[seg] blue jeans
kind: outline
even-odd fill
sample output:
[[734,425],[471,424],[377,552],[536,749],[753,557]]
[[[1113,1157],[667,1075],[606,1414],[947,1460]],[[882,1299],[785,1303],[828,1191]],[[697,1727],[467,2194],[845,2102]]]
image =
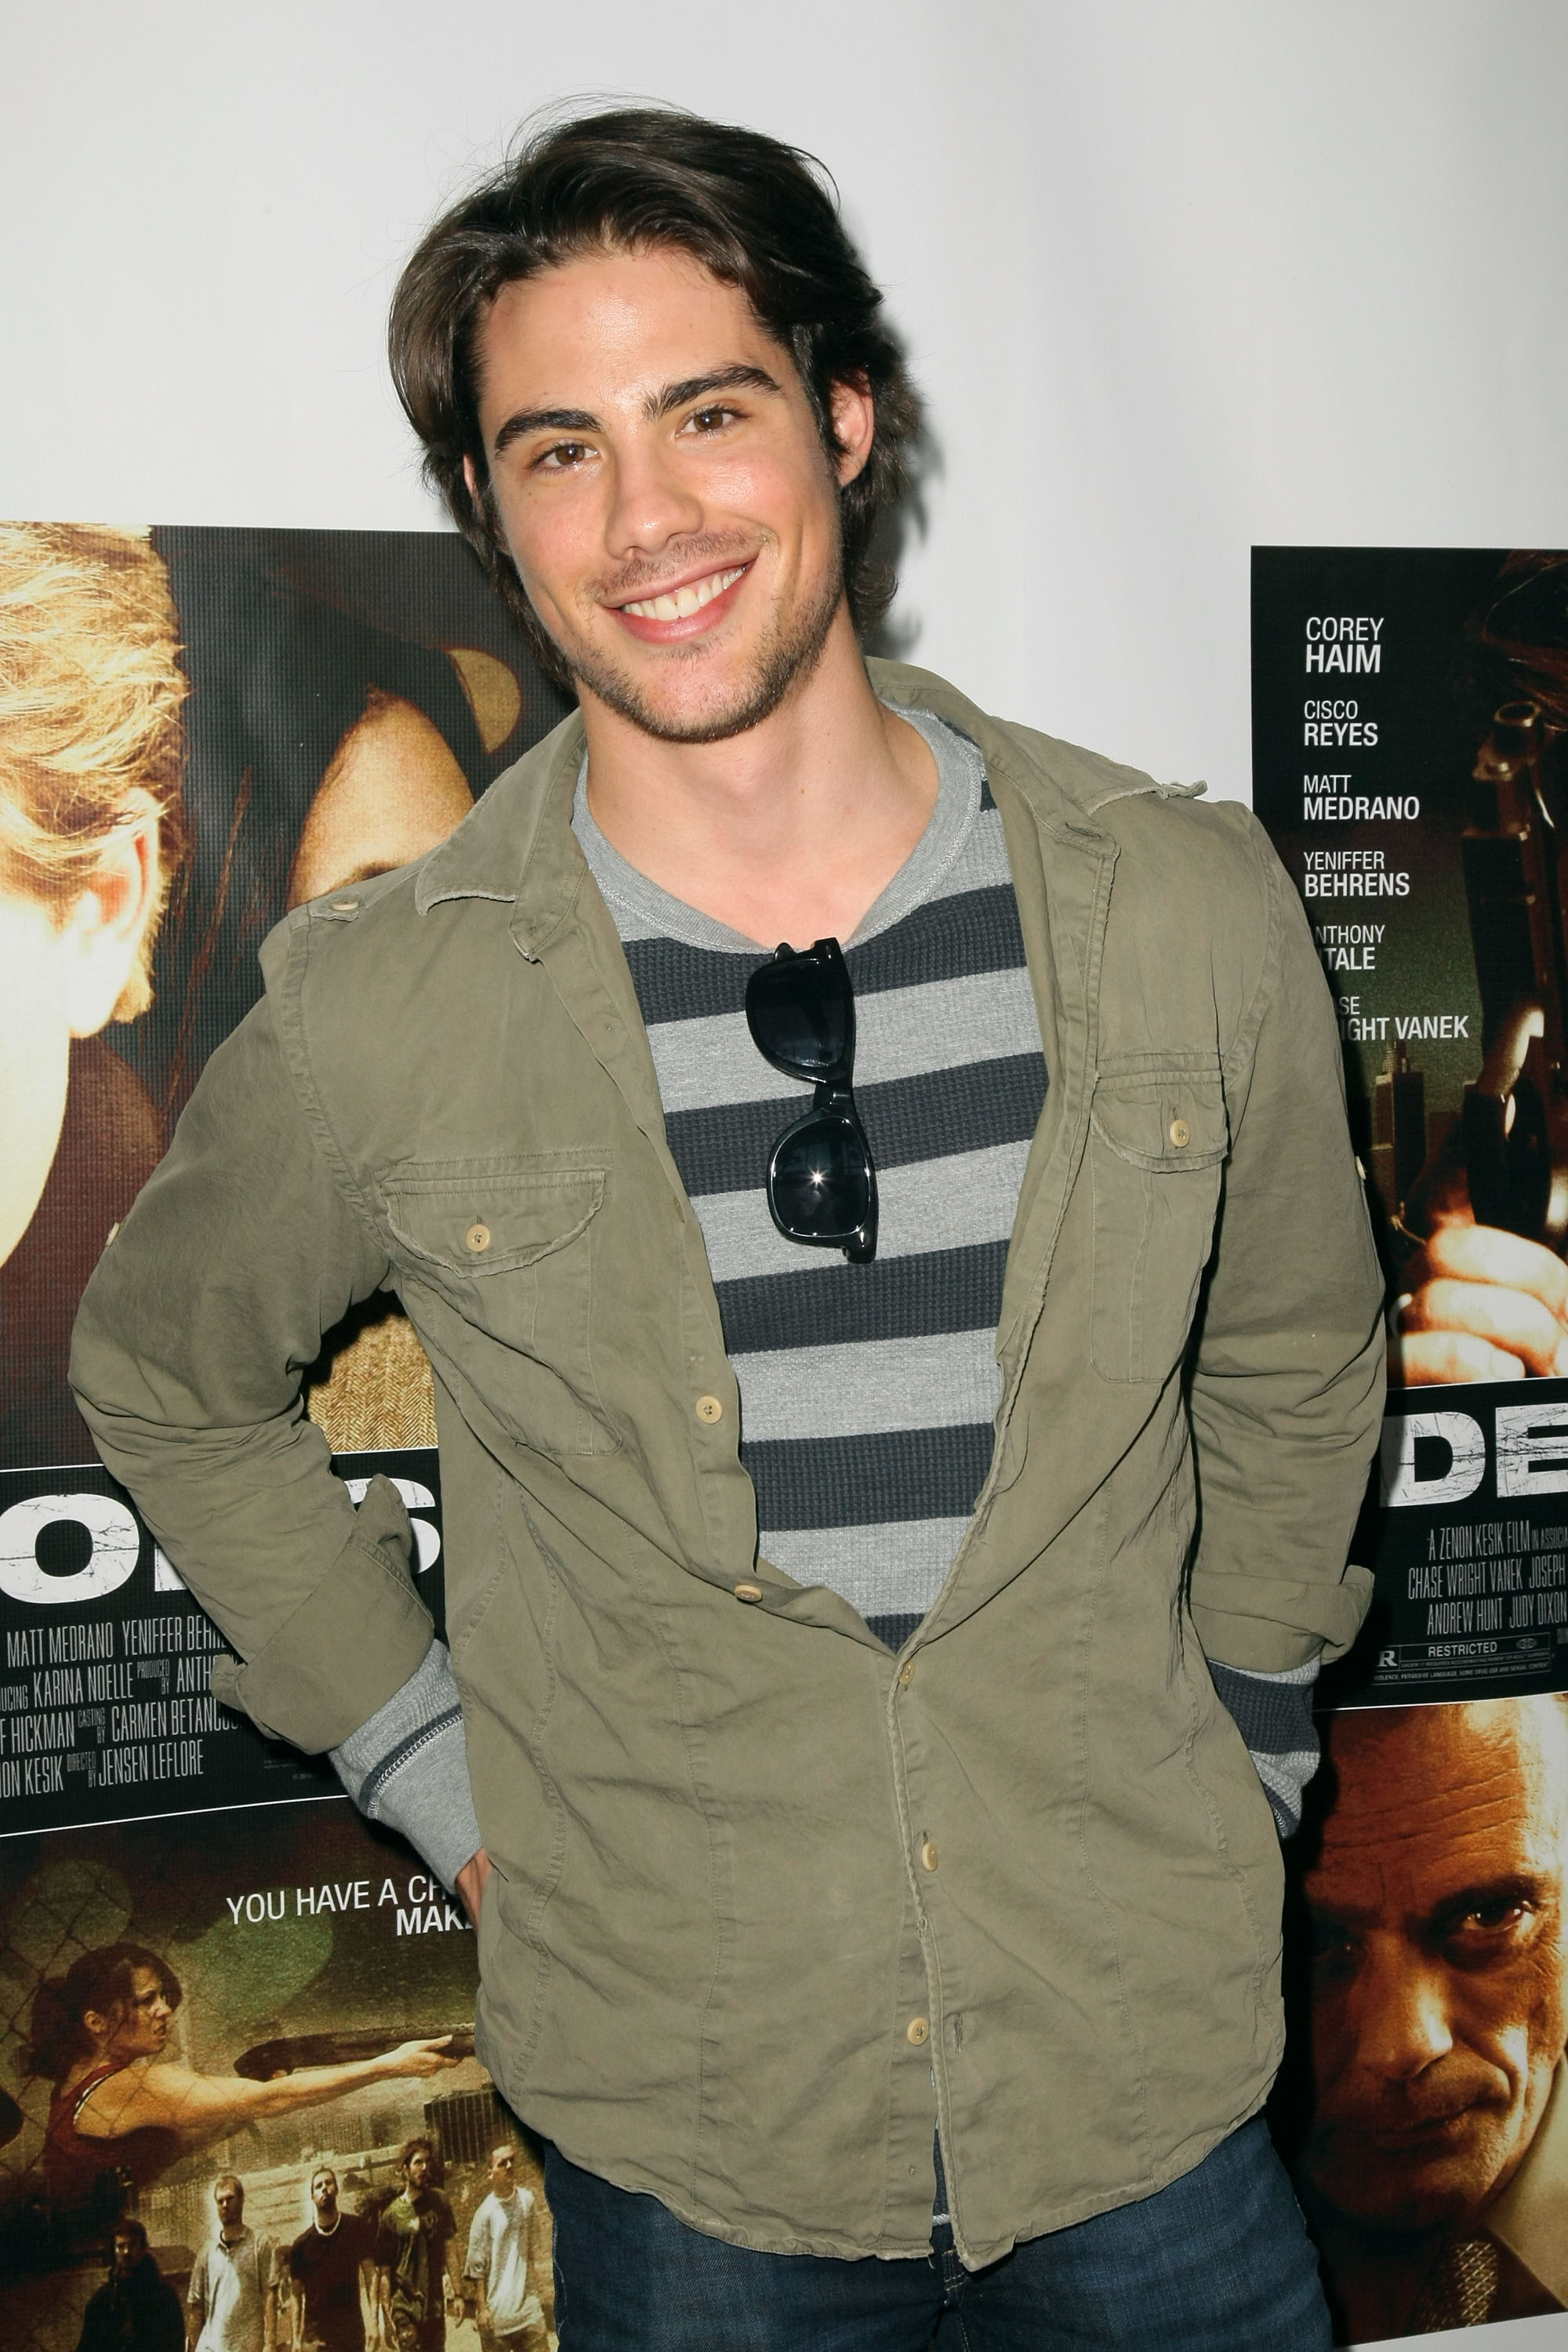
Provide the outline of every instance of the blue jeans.
[[1191,2173],[1145,2200],[1019,2245],[987,2269],[967,2273],[953,2250],[951,2225],[937,2221],[927,2259],[839,2259],[742,2250],[689,2228],[650,2196],[619,2190],[548,2150],[544,2186],[555,2225],[556,2320],[562,2352],[1330,2352],[1331,2326],[1300,2213],[1261,2117],[1234,2134]]

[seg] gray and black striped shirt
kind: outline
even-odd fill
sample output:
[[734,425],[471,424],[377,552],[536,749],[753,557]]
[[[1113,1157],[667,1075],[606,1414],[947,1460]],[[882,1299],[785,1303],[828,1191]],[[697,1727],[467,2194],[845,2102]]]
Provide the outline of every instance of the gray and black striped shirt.
[[761,1555],[802,1581],[835,1588],[896,1648],[932,1605],[947,1575],[989,1465],[1000,1390],[994,1349],[1007,1249],[1026,1156],[1048,1081],[1001,825],[976,749],[941,721],[910,712],[938,759],[938,803],[923,837],[844,948],[856,1000],[855,1095],[879,1174],[878,1255],[865,1266],[784,1239],[767,1211],[763,1181],[774,1139],[811,1101],[811,1087],[775,1072],[752,1043],[743,1012],[746,982],[763,958],[756,944],[671,897],[628,866],[595,824],[580,779],[573,824],[621,935],[648,1036],[672,1154],[703,1232],[742,1406],[741,1456],[756,1489]]

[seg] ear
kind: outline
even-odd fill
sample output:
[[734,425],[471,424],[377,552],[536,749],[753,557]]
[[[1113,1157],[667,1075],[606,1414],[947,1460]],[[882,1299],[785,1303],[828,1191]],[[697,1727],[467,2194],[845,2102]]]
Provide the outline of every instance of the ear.
[[482,521],[488,521],[489,511],[487,495],[487,485],[480,480],[478,467],[471,454],[465,452],[462,461],[463,477],[473,512],[476,518]]
[[870,456],[875,433],[875,404],[868,381],[863,377],[835,383],[830,391],[830,415],[839,453],[835,467],[841,488],[860,475]]
[[97,1033],[125,1005],[121,1017],[132,1017],[144,1008],[145,991],[136,986],[140,955],[161,897],[157,815],[151,811],[115,831],[105,843],[90,878],[70,907],[61,926],[64,1009],[71,1034],[81,1038]]

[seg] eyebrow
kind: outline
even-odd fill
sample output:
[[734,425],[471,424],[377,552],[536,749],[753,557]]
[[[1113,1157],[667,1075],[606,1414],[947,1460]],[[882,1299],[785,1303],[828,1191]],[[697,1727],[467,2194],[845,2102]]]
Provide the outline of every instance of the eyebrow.
[[1501,1902],[1511,1902],[1539,1909],[1550,1897],[1550,1885],[1546,1874],[1525,1871],[1504,1874],[1495,1879],[1473,1884],[1443,1899],[1429,1912],[1426,1924],[1429,1928],[1440,1933],[1471,1911]]
[[[1445,1932],[1453,1923],[1474,1909],[1502,1901],[1513,1901],[1539,1908],[1551,1900],[1553,1889],[1549,1874],[1521,1871],[1471,1884],[1438,1898],[1424,1915],[1405,1915],[1403,1924],[1427,1935]],[[1378,1907],[1308,1899],[1312,1916],[1322,1926],[1356,1931],[1374,1925],[1383,1915]]]
[[[644,402],[644,416],[652,423],[692,401],[721,391],[749,389],[777,395],[782,388],[775,378],[759,367],[738,362],[666,385]],[[492,444],[492,457],[499,458],[514,440],[535,431],[593,432],[602,430],[600,420],[585,410],[558,408],[517,411],[498,428]]]

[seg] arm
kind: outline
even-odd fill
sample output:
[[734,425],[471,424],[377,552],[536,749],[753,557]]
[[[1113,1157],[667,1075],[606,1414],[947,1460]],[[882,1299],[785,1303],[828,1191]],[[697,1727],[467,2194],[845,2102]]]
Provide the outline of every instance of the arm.
[[1279,1675],[1342,1654],[1354,1638],[1372,1595],[1371,1573],[1344,1562],[1381,1427],[1384,1384],[1383,1286],[1345,1121],[1342,1060],[1331,1003],[1301,906],[1259,831],[1254,835],[1273,912],[1274,938],[1254,1003],[1232,1050],[1226,1074],[1232,1145],[1189,1390],[1201,1511],[1190,1589],[1193,1618],[1207,1657],[1251,1675]]
[[183,2065],[164,2063],[126,2068],[96,2089],[79,2109],[76,2127],[88,2137],[110,2140],[147,2126],[175,2130],[193,2147],[254,2122],[324,2103],[375,2083],[396,2078],[421,2078],[438,2074],[456,2063],[442,2054],[446,2038],[406,2042],[375,2058],[336,2065],[302,2068],[271,2082],[203,2075]]
[[484,2221],[484,2206],[482,2202],[476,2210],[470,2226],[464,2268],[466,2279],[475,2295],[475,2321],[481,2333],[489,2329],[490,2322],[487,2291],[488,2267],[488,2228]]
[[458,2226],[449,2200],[443,2200],[445,2229],[441,2248],[441,2256],[447,2277],[447,2294],[449,2303],[455,2303],[460,2311],[464,2297],[464,2284],[461,2256],[459,2252]]
[[205,2247],[197,2255],[192,2273],[186,2297],[186,2324],[189,2352],[194,2352],[205,2325],[206,2281],[206,2257]]
[[287,1070],[269,1001],[263,1001],[211,1059],[164,1160],[100,1262],[84,1297],[72,1350],[72,1384],[105,1462],[133,1495],[163,1548],[246,1664],[214,1685],[222,1699],[244,1706],[263,1729],[314,1752],[341,1744],[412,1676],[431,1645],[431,1622],[412,1584],[407,1515],[384,1480],[374,1482],[358,1516],[330,1468],[326,1439],[300,1412],[300,1382],[326,1330],[385,1281],[390,1265],[369,1222],[339,1192]]
[[447,1650],[434,1640],[416,1674],[362,1726],[331,1751],[331,1761],[361,1811],[403,1832],[448,1889],[458,1890],[479,1853],[480,1835],[471,1799],[460,1704]]

